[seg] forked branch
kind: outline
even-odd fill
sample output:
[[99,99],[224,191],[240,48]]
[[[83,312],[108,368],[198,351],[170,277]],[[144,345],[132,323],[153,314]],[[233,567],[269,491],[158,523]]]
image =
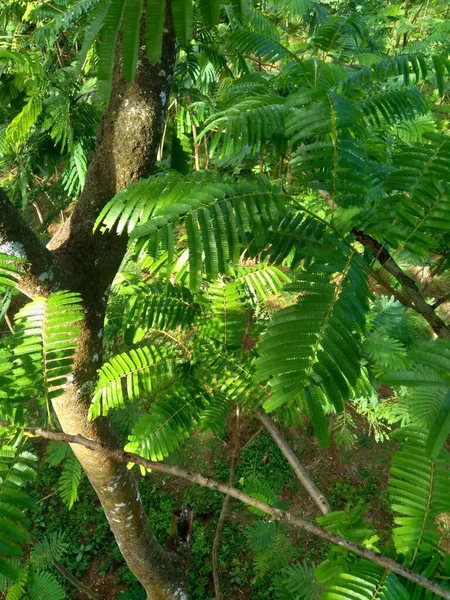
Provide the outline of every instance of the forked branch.
[[6,193],[0,187],[0,253],[24,259],[26,261],[21,268],[23,275],[20,279],[18,287],[26,296],[33,298],[39,295],[44,295],[60,287],[62,274],[59,262],[56,256],[46,248],[25,221],[19,212],[10,201]]
[[354,229],[353,232],[357,239],[362,245],[371,250],[374,257],[382,266],[385,270],[391,274],[402,287],[404,295],[408,301],[408,307],[412,305],[415,310],[424,317],[438,337],[445,339],[450,339],[450,329],[439,316],[435,313],[434,306],[428,304],[412,278],[407,275],[403,271],[391,256],[388,250],[380,243],[370,236],[359,230]]

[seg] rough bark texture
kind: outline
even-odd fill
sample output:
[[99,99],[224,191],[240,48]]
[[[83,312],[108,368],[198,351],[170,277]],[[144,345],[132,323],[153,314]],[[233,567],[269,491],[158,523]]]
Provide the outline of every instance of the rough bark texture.
[[[93,234],[92,229],[99,212],[116,193],[134,181],[149,174],[155,162],[164,123],[166,105],[169,94],[175,53],[175,40],[173,34],[169,33],[165,36],[164,62],[153,66],[141,54],[135,82],[127,83],[122,79],[120,60],[116,60],[111,99],[100,128],[95,153],[89,166],[84,189],[71,217],[51,241],[49,247],[59,258],[73,278],[71,288],[81,293],[84,301],[85,319],[74,362],[73,375],[63,395],[54,401],[54,408],[63,430],[68,433],[77,433],[107,444],[114,443],[114,434],[107,420],[88,421],[88,411],[97,370],[101,364],[102,350],[102,331],[108,288],[122,260],[126,246],[126,239],[113,235]],[[185,597],[187,582],[185,566],[176,554],[165,552],[152,534],[133,472],[106,456],[79,447],[73,448],[100,500],[116,540],[129,567],[146,590],[150,600],[164,600]]]
[[22,275],[19,288],[28,298],[33,298],[41,294],[45,295],[54,289],[60,286],[64,275],[58,260],[52,253],[43,246],[39,240],[31,231],[19,212],[10,202],[4,191],[0,187],[0,253],[21,258],[27,262],[21,265]]
[[[29,261],[19,285],[30,298],[61,289],[80,292],[83,300],[84,318],[75,356],[73,369],[62,396],[53,401],[53,406],[63,431],[68,434],[81,435],[107,446],[118,444],[109,422],[104,418],[89,423],[88,412],[97,371],[102,362],[102,334],[108,290],[124,256],[127,240],[114,234],[92,233],[93,226],[100,211],[117,192],[141,177],[149,175],[155,162],[164,124],[175,58],[176,42],[172,25],[168,15],[163,44],[163,61],[156,65],[150,65],[141,49],[135,81],[127,84],[122,77],[120,57],[115,62],[111,100],[105,112],[98,134],[96,149],[89,165],[84,188],[72,214],[45,249],[2,192],[0,196],[0,252],[22,256]],[[149,600],[181,600],[186,597],[187,575],[185,563],[177,554],[163,550],[152,533],[133,472],[109,455],[86,449],[77,445],[73,449],[97,494],[120,549],[130,569],[145,588]]]

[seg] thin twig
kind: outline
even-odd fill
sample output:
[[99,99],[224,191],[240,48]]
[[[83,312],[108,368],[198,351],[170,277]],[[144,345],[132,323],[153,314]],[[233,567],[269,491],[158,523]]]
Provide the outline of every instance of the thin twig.
[[188,471],[178,466],[155,462],[144,458],[136,454],[110,447],[80,435],[72,435],[61,432],[53,432],[38,428],[25,428],[25,432],[30,436],[42,437],[47,439],[81,445],[89,449],[109,457],[121,463],[132,463],[140,465],[147,469],[162,472],[177,478],[181,478],[209,489],[229,495],[272,516],[274,519],[303,530],[328,542],[343,548],[382,567],[387,570],[407,579],[445,599],[450,600],[450,589],[446,589],[405,567],[386,556],[325,530],[311,522],[263,502],[237,489],[224,484],[198,473]]
[[57,560],[52,560],[53,564],[58,571],[79,590],[83,592],[90,598],[93,600],[102,600],[100,596],[80,581],[74,576]]
[[323,514],[326,515],[332,511],[330,504],[324,495],[315,484],[307,470],[300,462],[298,458],[280,432],[270,417],[266,414],[259,412],[258,417],[273,439],[282,453],[289,463],[298,479]]
[[[212,565],[214,586],[215,596],[215,600],[221,600],[220,583],[218,564],[218,554],[220,547],[222,536],[223,526],[231,497],[226,493],[218,521],[212,551]],[[232,442],[228,484],[231,487],[233,487],[240,446],[239,437],[239,407],[236,410],[236,416],[232,432]]]
[[9,316],[6,311],[4,316],[5,320],[5,322],[11,334],[14,334],[14,327],[12,322]]
[[261,427],[255,432],[247,442],[243,445],[241,449],[241,453],[259,436],[264,429],[265,428]]

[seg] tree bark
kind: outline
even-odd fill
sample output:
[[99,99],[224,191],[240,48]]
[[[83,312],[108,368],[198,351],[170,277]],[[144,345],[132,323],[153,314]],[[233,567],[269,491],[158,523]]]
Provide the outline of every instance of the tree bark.
[[[175,60],[176,46],[169,6],[166,19],[162,63],[150,65],[141,47],[135,82],[128,83],[122,78],[120,43],[115,62],[111,98],[98,132],[96,148],[87,172],[85,185],[72,214],[45,248],[19,215],[4,194],[0,194],[0,252],[23,256],[28,262],[20,282],[21,288],[28,296],[46,295],[59,289],[79,292],[82,296],[84,317],[75,355],[72,374],[68,378],[64,393],[52,403],[63,432],[87,437],[106,446],[118,444],[108,419],[88,420],[88,412],[98,369],[102,363],[102,333],[109,287],[123,259],[127,243],[124,235],[93,233],[93,225],[101,210],[112,197],[129,184],[149,174],[154,166],[164,124]],[[149,600],[182,600],[187,598],[187,570],[183,557],[162,548],[152,533],[133,472],[107,454],[89,450],[77,445],[72,447],[97,494],[121,552],[130,569],[145,588]]]

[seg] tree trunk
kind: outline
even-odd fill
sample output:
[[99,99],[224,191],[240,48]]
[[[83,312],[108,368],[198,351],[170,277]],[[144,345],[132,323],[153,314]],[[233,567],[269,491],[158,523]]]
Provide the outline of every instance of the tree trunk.
[[[154,165],[163,130],[175,59],[176,43],[168,10],[163,47],[163,62],[151,66],[141,50],[135,81],[131,83],[124,82],[121,72],[120,43],[115,63],[111,98],[98,132],[96,149],[89,165],[84,188],[72,214],[45,249],[20,217],[4,194],[0,193],[0,243],[4,251],[13,254],[18,247],[32,265],[24,272],[22,289],[30,298],[61,289],[80,292],[83,302],[84,318],[75,356],[73,370],[67,381],[63,395],[53,401],[53,406],[63,431],[69,434],[80,434],[109,447],[118,443],[109,421],[104,418],[89,423],[88,412],[98,370],[102,362],[102,334],[108,290],[124,256],[127,239],[113,234],[92,233],[93,225],[102,208],[117,192],[141,177],[149,175]],[[181,600],[187,598],[187,569],[181,555],[163,550],[153,535],[139,493],[134,473],[112,458],[95,450],[74,446],[74,451],[97,494],[120,549],[129,567],[145,589],[149,600]]]

